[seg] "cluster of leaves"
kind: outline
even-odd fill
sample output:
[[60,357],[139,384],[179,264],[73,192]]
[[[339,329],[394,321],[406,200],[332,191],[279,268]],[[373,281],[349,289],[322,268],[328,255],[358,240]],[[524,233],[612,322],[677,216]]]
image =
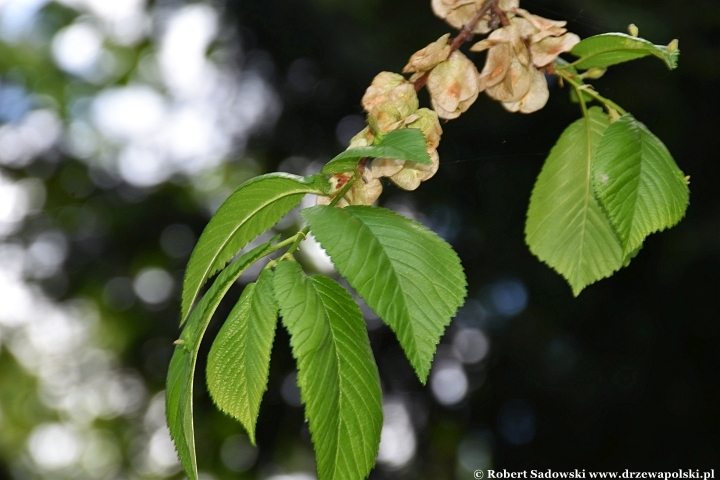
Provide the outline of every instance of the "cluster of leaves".
[[[629,263],[638,252],[648,235],[675,225],[683,218],[689,201],[688,179],[679,168],[663,143],[629,113],[613,102],[599,95],[584,79],[597,78],[607,67],[630,60],[653,55],[663,60],[670,69],[676,68],[679,53],[676,40],[668,46],[658,46],[632,35],[609,33],[585,39],[574,47],[570,53],[580,58],[572,63],[558,63],[555,68],[558,75],[572,86],[573,97],[580,105],[584,117],[567,127],[551,151],[536,182],[530,201],[525,232],[527,242],[532,252],[566,278],[574,294],[578,295],[586,286],[608,276]],[[587,107],[589,101],[598,101],[605,107],[606,113],[597,107]]]
[[[201,339],[213,315],[229,288],[251,264],[281,249],[288,248],[283,256],[270,262],[257,279],[246,287],[213,343],[207,363],[207,381],[210,394],[219,408],[239,420],[255,442],[255,424],[267,382],[270,357],[278,316],[290,334],[292,351],[298,365],[298,381],[316,452],[320,478],[363,478],[370,472],[378,449],[382,419],[380,382],[361,311],[350,294],[332,278],[318,275],[306,276],[292,254],[308,233],[312,233],[331,257],[339,272],[396,334],[421,382],[426,382],[437,343],[466,295],[466,280],[458,257],[449,245],[424,226],[386,209],[361,205],[338,209],[334,204],[308,208],[300,211],[309,226],[286,240],[277,237],[244,253],[225,268],[225,264],[260,234],[270,229],[308,194],[327,195],[332,188],[326,172],[343,171],[361,157],[389,155],[420,163],[430,163],[422,133],[414,128],[390,133],[378,144],[343,153],[325,166],[325,173],[304,177],[276,173],[258,177],[241,185],[216,212],[203,233],[189,261],[183,289],[182,318],[185,325],[172,358],[167,383],[167,419],[183,465],[191,478],[197,478],[192,416],[193,380]],[[202,287],[213,274],[222,269],[212,285],[192,309]],[[346,193],[358,178],[351,178],[343,188]]]
[[[320,480],[364,478],[373,466],[379,445],[382,416],[380,383],[361,312],[351,295],[332,278],[305,274],[293,256],[302,240],[311,232],[330,256],[339,273],[394,332],[421,382],[426,381],[439,338],[466,296],[466,279],[458,257],[449,245],[424,226],[388,210],[371,206],[381,193],[383,176],[411,191],[436,172],[439,160],[437,149],[442,131],[438,118],[454,119],[468,108],[483,89],[510,111],[528,113],[546,105],[546,74],[554,74],[570,86],[584,116],[566,129],[549,155],[532,192],[525,234],[530,250],[565,277],[576,295],[586,286],[627,265],[649,234],[674,225],[683,217],[688,201],[687,181],[660,140],[622,108],[597,93],[585,80],[599,77],[611,65],[653,54],[675,69],[678,53],[676,41],[664,48],[630,34],[606,34],[582,40],[564,30],[565,22],[549,21],[518,8],[516,0],[463,1],[437,0],[432,3],[437,15],[465,26],[453,42],[447,34],[413,55],[404,70],[411,78],[385,71],[376,77],[361,102],[368,113],[368,127],[353,138],[349,148],[326,164],[320,173],[305,178],[276,172],[245,182],[222,204],[205,229],[189,261],[183,287],[181,333],[172,359],[167,382],[167,419],[183,465],[190,478],[197,478],[192,416],[193,381],[200,342],[215,311],[230,287],[254,262],[280,251],[254,282],[249,284],[228,316],[210,350],[207,366],[208,390],[218,407],[241,422],[253,441],[261,400],[267,384],[271,348],[278,319],[288,331],[298,370],[298,382],[315,449]],[[308,226],[286,239],[277,237],[232,259],[297,205],[306,194],[318,195],[318,205],[300,211]],[[489,51],[482,74],[458,48],[472,33],[493,33],[472,48]],[[427,84],[435,110],[419,107],[416,91]],[[212,285],[194,306],[204,285],[220,271]],[[568,51],[578,59],[570,64],[557,54]],[[587,105],[599,101],[606,110]]]

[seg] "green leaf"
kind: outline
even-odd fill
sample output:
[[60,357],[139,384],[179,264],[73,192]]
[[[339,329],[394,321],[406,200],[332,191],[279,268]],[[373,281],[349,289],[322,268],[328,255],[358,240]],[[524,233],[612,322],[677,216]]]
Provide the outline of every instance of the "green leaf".
[[220,270],[245,246],[259,235],[269,229],[294,207],[298,205],[305,194],[310,193],[321,194],[326,193],[317,177],[303,177],[282,173],[274,173],[253,178],[239,186],[225,201],[213,216],[200,237],[189,260],[184,279],[182,297],[181,326],[186,318],[201,288],[212,275]]
[[330,175],[354,171],[358,162],[362,158],[390,158],[411,161],[426,164],[433,164],[427,151],[427,144],[421,130],[413,128],[392,131],[384,135],[378,144],[370,146],[351,148],[339,154],[324,166],[320,173]]
[[307,278],[295,261],[281,261],[276,268],[274,279],[275,294],[279,305],[284,325],[290,333],[292,350],[298,366],[298,382],[315,449],[319,480],[350,480],[366,478],[374,464],[378,451],[382,422],[381,390],[378,371],[373,358],[362,313],[348,292],[331,278],[315,275]]
[[644,39],[621,33],[606,33],[584,39],[573,47],[570,53],[581,58],[572,64],[579,69],[587,69],[595,67],[602,68],[651,55],[662,59],[670,70],[676,68],[679,55],[679,51],[676,47],[671,53],[667,46],[655,45]]
[[689,201],[689,191],[683,174],[662,142],[630,114],[626,114],[608,127],[599,143],[592,170],[593,186],[598,199],[605,208],[612,223],[620,238],[625,254],[629,254],[641,245],[647,235],[675,225],[683,218]]
[[256,282],[246,286],[238,302],[231,312],[212,345],[208,358],[207,369],[207,381],[209,393],[220,410],[225,412],[240,421],[248,433],[251,443],[255,445],[255,427],[262,398],[267,386],[270,358],[278,312],[273,292],[272,275],[271,270],[264,270]]
[[393,329],[421,382],[425,383],[436,347],[444,330],[463,302],[466,294],[466,279],[458,257],[451,247],[434,233],[416,222],[383,208],[363,206],[352,206],[342,209],[320,206],[302,210],[301,214],[307,221],[313,234],[330,256],[339,271],[373,310]]
[[166,415],[171,436],[174,442],[182,465],[191,480],[198,479],[195,449],[193,421],[193,381],[197,357],[201,341],[207,327],[220,302],[230,287],[249,266],[272,251],[276,238],[246,253],[222,271],[193,311],[176,344],[175,350],[171,360],[166,383]]
[[539,175],[531,196],[525,231],[527,243],[534,254],[566,278],[576,296],[588,285],[608,276],[623,266],[623,251],[616,233],[593,193],[591,183],[591,168],[597,146],[608,125],[608,119],[597,106],[588,110],[588,116],[573,123],[565,130],[551,151]]

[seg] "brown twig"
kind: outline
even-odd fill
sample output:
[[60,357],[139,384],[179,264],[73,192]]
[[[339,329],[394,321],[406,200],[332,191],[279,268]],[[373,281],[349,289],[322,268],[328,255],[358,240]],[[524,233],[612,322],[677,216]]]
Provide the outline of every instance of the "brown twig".
[[[503,25],[507,25],[508,20],[503,11],[497,5],[499,0],[488,0],[471,20],[468,24],[464,25],[459,34],[454,38],[450,44],[450,49],[448,53],[448,58],[466,41],[471,37],[478,22],[492,9],[499,17]],[[414,82],[416,92],[422,89],[427,82],[430,71],[427,71]],[[497,13],[499,10],[500,14]]]
[[498,3],[494,3],[491,8],[493,12],[497,17],[500,21],[504,28],[505,27],[509,25],[509,21],[505,13],[497,4]]

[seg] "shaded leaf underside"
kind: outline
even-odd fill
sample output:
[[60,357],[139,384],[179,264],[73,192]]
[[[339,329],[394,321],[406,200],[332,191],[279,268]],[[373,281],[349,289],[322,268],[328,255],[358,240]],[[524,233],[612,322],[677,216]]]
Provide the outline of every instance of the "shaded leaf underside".
[[193,419],[193,387],[194,373],[200,344],[209,323],[220,302],[230,287],[250,265],[268,253],[272,245],[272,241],[247,252],[221,272],[190,315],[171,360],[166,383],[166,412],[170,433],[176,447],[182,465],[190,480],[196,480],[198,476],[195,449]]
[[608,128],[599,144],[593,166],[593,187],[598,198],[605,209],[620,238],[625,255],[638,248],[649,234],[673,226],[681,220],[685,213],[689,199],[689,192],[683,174],[662,142],[630,114],[626,114]]

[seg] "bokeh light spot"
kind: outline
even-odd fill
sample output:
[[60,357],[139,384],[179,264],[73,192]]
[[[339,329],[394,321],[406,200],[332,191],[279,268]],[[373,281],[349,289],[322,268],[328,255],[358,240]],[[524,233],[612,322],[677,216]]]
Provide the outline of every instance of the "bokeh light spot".
[[502,280],[492,284],[490,292],[491,298],[496,311],[500,314],[509,317],[516,316],[524,310],[527,304],[528,298],[528,293],[523,283],[517,280]]
[[187,225],[181,224],[174,224],[165,228],[161,234],[160,239],[160,246],[167,255],[174,258],[185,258],[190,254],[195,245],[196,239],[194,232]]
[[364,118],[358,115],[349,115],[342,118],[338,123],[335,131],[337,140],[341,145],[346,146],[349,144],[350,140],[366,126],[366,122]]
[[102,52],[103,36],[97,28],[87,23],[76,23],[60,30],[55,36],[52,43],[52,51],[54,59],[58,66],[69,73],[85,76],[91,74]]
[[492,445],[487,431],[473,431],[462,439],[458,446],[457,455],[460,466],[467,472],[472,472],[478,469],[485,470],[492,467]]
[[134,291],[132,279],[125,277],[114,277],[106,283],[103,289],[103,301],[111,308],[117,311],[123,311],[132,307],[135,303],[136,298]]
[[453,338],[453,347],[456,353],[462,362],[466,364],[471,364],[479,362],[485,358],[489,352],[490,342],[487,336],[482,330],[474,328],[460,328],[455,334]]
[[29,451],[34,461],[42,468],[48,470],[55,470],[65,468],[70,466],[77,462],[81,455],[83,446],[80,435],[72,428],[66,425],[58,423],[41,424],[33,430],[29,438]]
[[136,295],[144,302],[153,305],[162,303],[168,300],[173,290],[174,281],[171,275],[164,269],[152,267],[143,269],[138,273],[133,282],[133,288]]
[[292,372],[285,377],[281,386],[281,395],[284,401],[289,405],[295,407],[299,407],[302,405],[300,391],[297,385],[297,372]]
[[435,366],[431,375],[430,382],[433,394],[439,403],[448,406],[456,404],[464,399],[468,391],[468,380],[463,368],[459,363],[451,361],[443,361]]
[[381,433],[381,439],[377,461],[388,470],[395,470],[400,469],[406,465],[413,459],[416,449],[416,438],[407,407],[402,400],[390,398],[383,402],[384,421]]

